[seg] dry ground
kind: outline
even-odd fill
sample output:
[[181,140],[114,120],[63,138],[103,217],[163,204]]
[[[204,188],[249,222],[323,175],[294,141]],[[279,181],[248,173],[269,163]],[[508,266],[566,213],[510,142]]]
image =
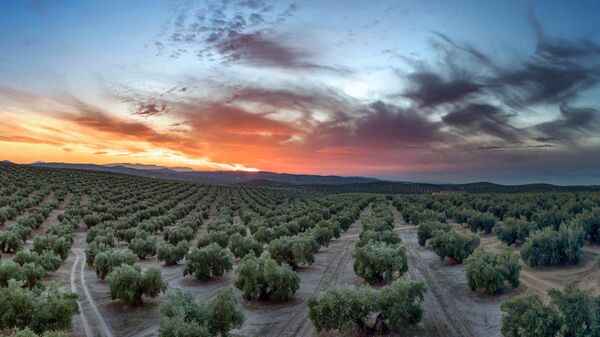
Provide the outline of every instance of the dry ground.
[[[549,289],[563,286],[570,282],[576,282],[582,288],[594,288],[600,276],[598,261],[600,247],[586,246],[581,264],[571,267],[533,269],[523,265],[521,276],[522,285],[517,289],[509,290],[498,296],[488,296],[471,291],[468,287],[463,265],[446,265],[430,249],[417,245],[416,227],[404,223],[400,214],[391,206],[396,218],[396,230],[407,247],[410,269],[407,277],[422,279],[427,283],[428,289],[424,304],[425,310],[421,324],[396,336],[478,336],[493,337],[500,336],[501,302],[530,288],[543,294]],[[308,318],[307,299],[334,284],[364,284],[353,272],[353,254],[355,242],[362,229],[361,221],[370,211],[370,207],[363,211],[358,220],[340,237],[318,253],[312,266],[298,270],[301,281],[300,288],[292,302],[283,304],[253,303],[245,301],[237,294],[247,319],[242,328],[233,332],[233,336],[338,336],[333,333],[318,333]],[[130,307],[110,298],[107,282],[97,280],[94,270],[85,264],[85,227],[82,223],[75,235],[75,242],[71,254],[58,271],[50,276],[48,281],[59,281],[64,288],[79,294],[81,313],[75,318],[72,336],[141,337],[158,335],[160,302],[166,299],[165,295],[146,301],[142,307]],[[235,279],[235,270],[222,277],[206,282],[200,282],[191,276],[183,277],[183,264],[168,267],[161,264],[162,273],[170,288],[182,288],[191,291],[200,302],[208,302],[219,288],[232,284]],[[482,244],[492,249],[501,249],[506,246],[491,235],[482,235]],[[64,209],[60,207],[51,214],[45,225],[50,225]],[[158,264],[156,258],[144,260],[142,264]]]

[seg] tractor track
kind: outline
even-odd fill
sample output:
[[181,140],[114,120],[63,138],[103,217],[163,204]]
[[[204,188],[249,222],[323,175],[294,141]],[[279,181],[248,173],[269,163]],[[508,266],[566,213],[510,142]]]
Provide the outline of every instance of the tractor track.
[[[456,305],[448,295],[444,291],[439,283],[431,272],[431,271],[415,253],[418,249],[415,245],[414,241],[406,235],[406,230],[412,230],[412,228],[399,228],[398,232],[402,240],[407,247],[408,254],[411,256],[415,267],[422,275],[431,291],[434,293],[435,297],[440,299],[443,303],[442,308],[447,308],[451,311],[447,316],[452,325],[458,329],[459,336],[475,337],[476,336],[471,329],[468,324],[463,318],[459,310]],[[432,314],[432,319],[438,331],[442,330],[443,323],[439,322]],[[400,213],[392,206],[392,211],[394,214],[397,221],[402,218]],[[447,332],[441,334],[441,336],[446,336]],[[398,223],[403,224],[403,220]]]
[[[76,255],[76,261],[79,260],[80,264],[80,270],[79,270],[81,286],[83,290],[89,304],[96,317],[96,321],[99,323],[102,334],[107,337],[114,337],[112,331],[106,322],[103,316],[99,310],[86,284],[85,277],[85,271],[86,257],[84,252],[79,248],[74,248],[73,250]],[[71,277],[74,278],[74,272],[76,271],[75,264],[73,265]]]
[[[324,271],[317,288],[313,291],[312,296],[317,295],[326,287],[338,283],[339,277],[351,259],[352,255],[354,241],[353,239],[354,235],[350,234],[351,230],[362,223],[362,218],[370,211],[370,207],[366,207],[357,220],[349,227],[347,231],[343,233],[337,241],[343,243],[342,247],[336,250],[335,254],[328,264]],[[292,314],[290,319],[280,328],[276,336],[286,337],[297,336],[309,336],[313,334],[314,328],[308,317],[308,310],[305,304],[308,298],[303,298],[303,302],[296,311]]]
[[[84,330],[86,337],[94,337],[86,317],[80,300],[77,298],[77,303],[79,310],[79,314],[80,320]],[[70,278],[71,292],[77,294],[78,292],[76,284],[76,269],[80,259],[79,254],[75,253],[75,259],[71,271]]]

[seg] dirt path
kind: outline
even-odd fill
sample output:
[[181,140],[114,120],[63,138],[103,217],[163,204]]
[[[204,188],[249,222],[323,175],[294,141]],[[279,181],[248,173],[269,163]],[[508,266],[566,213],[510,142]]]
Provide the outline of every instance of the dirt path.
[[409,271],[410,277],[422,279],[427,283],[428,289],[424,303],[425,310],[422,322],[416,327],[408,331],[403,335],[434,336],[478,336],[493,337],[500,336],[500,322],[501,318],[500,303],[520,290],[510,290],[500,295],[492,296],[486,296],[471,291],[468,287],[463,265],[444,265],[435,254],[428,249],[418,245],[415,226],[405,224],[397,210],[391,207],[396,219],[396,229],[407,248],[410,266]]
[[79,258],[80,260],[80,270],[79,274],[82,288],[88,303],[92,310],[95,315],[95,319],[100,326],[103,335],[107,337],[114,337],[102,314],[100,312],[93,297],[91,295],[86,283],[85,276],[86,258],[85,254],[83,250],[79,248],[72,249]]
[[[79,310],[79,318],[83,327],[84,331],[86,337],[92,337],[94,336],[91,331],[91,329],[88,322],[84,312],[83,307],[80,300],[78,298],[77,302]],[[76,285],[76,279],[77,267],[80,261],[79,254],[75,254],[75,260],[72,266],[70,278],[71,292],[78,294],[79,292]]]

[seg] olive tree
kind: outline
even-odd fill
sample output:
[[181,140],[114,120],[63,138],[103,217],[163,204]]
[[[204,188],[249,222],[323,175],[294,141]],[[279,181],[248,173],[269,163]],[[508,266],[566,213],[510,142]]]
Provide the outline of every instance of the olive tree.
[[241,327],[244,320],[244,315],[237,302],[230,286],[219,290],[214,300],[206,306],[195,301],[193,295],[189,292],[184,292],[180,290],[173,290],[168,292],[169,299],[161,304],[160,308],[161,316],[160,327],[159,332],[161,337],[204,337],[220,335],[224,337],[229,336],[230,330]]
[[178,242],[176,246],[169,243],[163,243],[158,246],[157,253],[157,257],[159,261],[164,261],[166,265],[174,265],[176,264],[185,257],[189,249],[189,243],[184,240]]
[[242,310],[240,309],[232,289],[231,287],[220,288],[215,298],[208,306],[207,314],[208,318],[208,330],[212,335],[216,335],[220,334],[223,337],[228,337],[230,330],[241,327],[244,321],[244,315]]
[[33,291],[30,291],[24,288],[24,282],[12,279],[6,287],[0,287],[0,308],[2,308],[2,315],[0,315],[0,329],[23,328],[28,327],[36,333],[52,330],[69,330],[71,327],[72,317],[78,313],[77,294],[65,293],[59,290],[58,285],[54,284],[50,285],[47,289],[39,288]]
[[363,246],[372,241],[375,242],[383,242],[389,244],[397,244],[401,242],[401,240],[397,234],[394,231],[390,230],[377,231],[371,230],[364,230],[359,236],[359,241],[357,244],[358,247]]
[[350,336],[359,331],[365,332],[368,328],[367,323],[368,319],[376,309],[378,305],[378,297],[376,292],[372,288],[368,287],[345,286],[343,287],[335,287],[329,288],[318,297],[311,297],[308,302],[309,314],[310,319],[319,332],[336,330],[345,336]]
[[553,230],[550,226],[532,233],[520,251],[522,259],[530,266],[535,267],[539,265],[550,266],[555,266],[565,264],[575,264],[579,262],[581,255],[581,249],[585,242],[583,230],[579,227],[569,226],[562,225],[558,231]]
[[257,256],[261,254],[263,250],[263,244],[259,242],[251,236],[244,236],[238,233],[235,233],[230,237],[229,242],[229,247],[233,254],[236,258],[240,258],[244,257],[248,253],[252,252]]
[[313,296],[308,300],[309,317],[319,332],[337,330],[344,336],[359,335],[370,335],[386,333],[390,331],[399,332],[406,328],[419,322],[423,314],[422,304],[426,290],[425,283],[418,281],[410,281],[403,279],[399,279],[377,292],[369,287],[346,286],[329,288],[318,297]]
[[439,230],[446,232],[450,231],[453,227],[450,225],[437,222],[425,222],[427,223],[422,223],[418,225],[417,232],[418,242],[420,246],[425,246],[427,241],[432,237],[434,231]]
[[194,275],[199,280],[208,280],[208,279],[221,276],[232,269],[232,253],[225,248],[223,248],[216,243],[212,243],[207,246],[202,248],[193,247],[188,253],[184,275]]
[[279,263],[286,263],[293,268],[297,267],[299,265],[309,265],[314,263],[314,254],[318,251],[319,246],[315,239],[310,235],[302,235],[295,238],[283,237],[270,241],[268,249],[269,253],[272,258]]
[[469,286],[472,290],[483,290],[488,294],[495,294],[502,290],[507,282],[514,288],[519,287],[519,281],[520,267],[517,255],[507,250],[500,252],[491,252],[480,247],[464,261],[465,270]]
[[355,260],[354,265],[354,270],[357,275],[365,279],[368,283],[373,284],[373,283],[391,279],[394,273],[398,272],[401,275],[408,270],[408,264],[405,247],[401,244],[387,244],[383,242],[371,242],[364,246],[356,248],[354,256]]
[[533,224],[523,219],[511,218],[506,218],[503,223],[499,224],[494,227],[494,232],[500,240],[504,242],[508,245],[514,244],[518,242],[525,242],[531,230],[533,230],[534,226]]
[[504,337],[523,337],[570,336],[585,336],[596,337],[600,335],[600,320],[598,308],[598,298],[593,296],[589,291],[579,290],[575,285],[569,284],[563,291],[555,290],[549,290],[550,303],[545,304],[538,294],[529,292],[523,295],[516,296],[506,301],[501,304],[502,316],[501,331]]
[[138,260],[135,254],[131,250],[127,249],[113,249],[107,252],[102,252],[97,254],[94,260],[94,265],[97,277],[103,281],[111,271],[115,268],[124,264],[130,265],[134,265]]
[[131,241],[129,245],[129,249],[137,255],[140,259],[144,259],[149,256],[153,256],[156,255],[156,239],[153,235],[149,235],[145,238],[135,238]]
[[220,247],[225,248],[229,245],[229,236],[226,231],[216,230],[212,230],[198,240],[197,246],[200,248],[205,247],[213,243],[217,243]]
[[166,289],[166,285],[162,279],[159,268],[155,266],[151,266],[142,271],[139,265],[131,266],[127,264],[123,264],[108,274],[107,279],[109,284],[110,294],[112,299],[119,299],[124,303],[130,305],[141,305],[143,296],[153,298]]
[[256,257],[252,254],[246,255],[241,261],[236,271],[237,275],[235,286],[242,291],[243,297],[247,300],[254,301],[260,299],[266,299],[275,302],[285,302],[292,298],[295,293],[299,288],[300,278],[288,265],[280,265],[267,254],[263,253],[260,257]]
[[484,213],[478,212],[474,212],[468,220],[468,224],[471,231],[476,232],[480,230],[486,233],[491,233],[496,223],[496,218],[493,214],[488,212]]
[[45,331],[41,334],[37,334],[32,330],[30,328],[27,328],[23,329],[17,329],[13,331],[9,337],[69,337],[69,333],[62,331]]
[[6,230],[0,234],[0,247],[2,252],[9,253],[14,253],[22,249],[24,241],[22,237],[16,231],[12,230]]
[[435,230],[430,240],[429,245],[434,252],[443,260],[448,257],[455,262],[460,263],[472,253],[480,244],[480,240],[478,236],[474,234],[464,233],[460,233],[454,230],[449,231]]
[[385,330],[386,327],[395,332],[399,332],[408,327],[417,323],[421,320],[423,311],[422,304],[426,291],[426,287],[424,283],[420,281],[410,281],[403,279],[398,279],[388,286],[384,287],[381,291],[379,295],[378,305],[380,313],[377,320],[383,323],[384,328],[376,327],[380,330]]

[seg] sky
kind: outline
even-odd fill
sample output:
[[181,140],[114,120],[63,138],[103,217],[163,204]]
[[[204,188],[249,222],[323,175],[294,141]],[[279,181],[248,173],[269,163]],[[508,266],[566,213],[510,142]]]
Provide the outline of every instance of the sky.
[[600,184],[600,19],[600,1],[450,1],[341,1],[234,0],[226,1],[86,1],[0,0],[0,159],[23,163],[38,161],[82,163],[137,163],[210,170],[236,170],[368,176],[386,179],[454,183],[484,181],[512,184],[542,182],[560,184]]

